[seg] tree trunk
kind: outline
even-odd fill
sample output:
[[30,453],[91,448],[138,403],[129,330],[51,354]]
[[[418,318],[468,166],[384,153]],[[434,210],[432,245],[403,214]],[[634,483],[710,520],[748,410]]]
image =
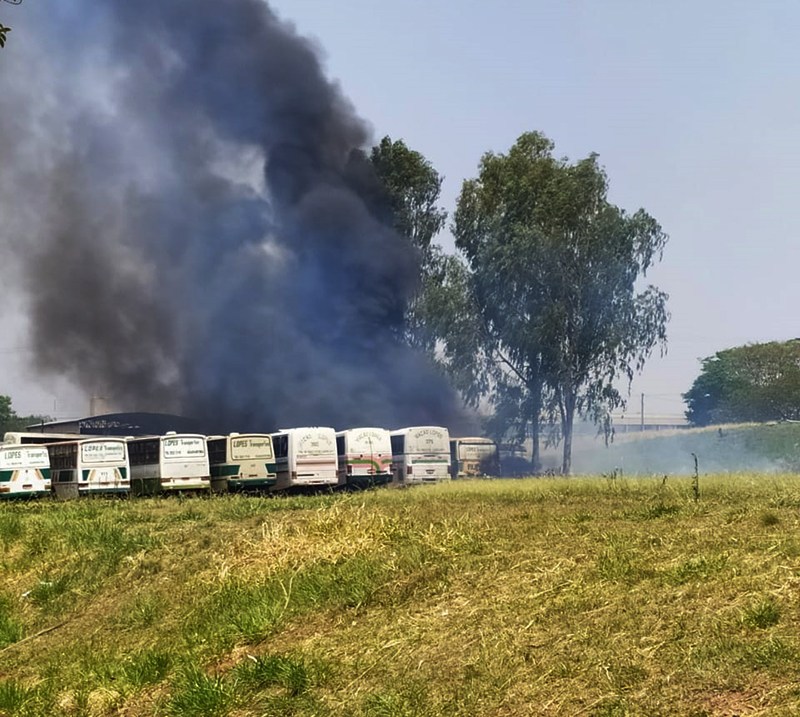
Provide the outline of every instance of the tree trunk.
[[531,439],[532,441],[531,462],[532,471],[535,475],[539,473],[541,469],[540,446],[540,415],[538,412],[532,417],[531,424]]
[[541,423],[543,382],[539,376],[538,370],[534,379],[528,383],[528,389],[532,404],[531,409],[531,438],[532,442],[531,459],[531,466],[534,474],[538,474],[541,469],[540,439],[541,433]]
[[571,474],[572,444],[574,417],[576,397],[573,391],[565,392],[562,414],[562,432],[563,442],[562,475],[567,476]]

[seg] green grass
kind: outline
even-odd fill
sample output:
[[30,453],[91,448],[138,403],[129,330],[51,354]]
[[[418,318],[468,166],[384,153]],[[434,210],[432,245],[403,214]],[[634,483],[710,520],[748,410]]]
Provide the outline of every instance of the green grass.
[[800,713],[800,511],[800,476],[741,474],[701,478],[701,498],[695,503],[689,477],[544,479],[462,482],[404,490],[283,498],[228,496],[212,500],[159,500],[0,503],[3,579],[0,597],[0,715],[182,716],[341,715],[348,717],[462,715],[788,715]]
[[23,628],[15,614],[14,601],[7,597],[0,595],[0,648],[14,643],[21,639],[23,632]]
[[209,675],[198,666],[191,666],[182,670],[173,682],[172,694],[167,704],[167,714],[183,717],[219,717],[229,714],[233,708],[236,696],[232,684],[228,682],[221,675]]

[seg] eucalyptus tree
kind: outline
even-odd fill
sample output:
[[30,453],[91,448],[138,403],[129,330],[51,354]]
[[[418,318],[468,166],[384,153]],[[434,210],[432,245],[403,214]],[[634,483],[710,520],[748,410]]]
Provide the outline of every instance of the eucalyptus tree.
[[410,302],[406,316],[406,340],[413,345],[433,351],[436,341],[431,329],[430,310],[426,307],[428,293],[437,290],[449,261],[438,245],[433,242],[434,237],[445,227],[447,212],[438,205],[443,178],[420,152],[411,149],[401,140],[393,140],[386,135],[371,151],[369,160],[382,185],[383,194],[376,202],[376,209],[393,228],[411,242],[418,252],[420,264],[420,274],[418,290]]
[[438,206],[443,178],[420,152],[411,149],[401,140],[394,140],[386,136],[371,150],[370,160],[383,186],[391,213],[393,226],[400,233],[410,239],[423,255],[423,260],[427,259],[431,250],[433,238],[445,227],[447,212]]
[[[481,160],[477,177],[464,182],[452,226],[457,245],[467,260],[467,297],[460,306],[471,307],[474,328],[470,332],[473,348],[466,360],[473,374],[485,376],[474,390],[491,398],[500,425],[532,433],[536,459],[541,420],[556,424],[563,443],[562,473],[570,473],[574,421],[578,415],[594,421],[608,436],[611,411],[625,403],[619,384],[631,380],[657,345],[666,346],[667,294],[652,286],[640,287],[642,278],[659,257],[668,239],[657,222],[642,209],[631,215],[607,201],[608,181],[594,154],[574,163],[553,156],[554,144],[541,133],[524,133],[506,154],[487,153]],[[447,362],[453,363],[460,338],[451,334],[445,337]]]

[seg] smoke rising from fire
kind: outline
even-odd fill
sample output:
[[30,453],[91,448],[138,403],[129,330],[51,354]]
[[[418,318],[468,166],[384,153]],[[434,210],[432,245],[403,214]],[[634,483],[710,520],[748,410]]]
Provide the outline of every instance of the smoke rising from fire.
[[135,3],[95,3],[73,0],[29,5],[27,23],[15,22],[15,42],[3,54],[0,183],[4,221],[1,237],[8,276],[18,276],[27,296],[33,365],[42,372],[66,376],[89,392],[108,395],[119,409],[180,412],[204,419],[217,430],[244,430],[313,423],[334,425],[450,423],[459,419],[458,400],[429,361],[402,344],[403,314],[418,281],[418,258],[409,243],[378,220],[373,200],[380,192],[361,151],[370,141],[369,131],[337,86],[325,77],[316,48],[259,0],[141,0]]

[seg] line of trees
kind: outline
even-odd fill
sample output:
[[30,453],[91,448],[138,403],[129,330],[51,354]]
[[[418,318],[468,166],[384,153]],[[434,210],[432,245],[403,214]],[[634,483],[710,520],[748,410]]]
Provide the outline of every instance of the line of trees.
[[683,397],[687,404],[686,417],[691,424],[697,426],[737,422],[758,422],[778,420],[800,420],[800,339],[790,341],[750,344],[723,350],[703,360],[700,373]]
[[6,395],[0,395],[0,442],[4,433],[10,431],[22,431],[27,427],[35,424],[52,420],[49,416],[35,415],[21,416],[16,413],[12,406],[12,398]]
[[641,280],[660,257],[668,238],[656,220],[641,209],[631,215],[608,201],[608,179],[595,154],[575,162],[553,156],[554,144],[540,132],[523,133],[506,154],[485,153],[475,178],[464,181],[450,225],[459,254],[447,256],[431,239],[445,226],[446,214],[438,204],[442,178],[422,155],[387,137],[373,151],[370,158],[389,198],[395,227],[415,244],[423,258],[420,289],[410,306],[407,319],[408,341],[431,351],[470,405],[491,407],[486,430],[501,441],[533,437],[533,468],[538,471],[541,441],[563,442],[561,472],[570,473],[573,424],[578,416],[592,421],[608,436],[611,429],[610,412],[625,404],[625,393],[618,388],[631,380],[655,348],[666,346],[667,294]]

